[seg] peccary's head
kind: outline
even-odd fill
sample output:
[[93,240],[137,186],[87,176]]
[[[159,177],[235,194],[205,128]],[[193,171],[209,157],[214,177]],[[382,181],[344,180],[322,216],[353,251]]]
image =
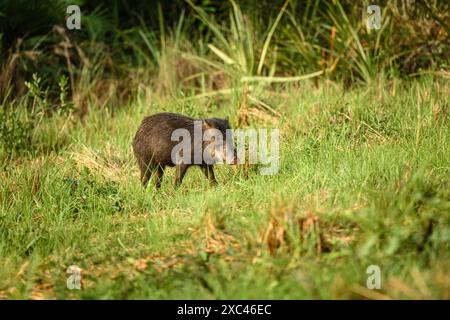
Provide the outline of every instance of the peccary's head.
[[209,118],[203,120],[203,126],[204,134],[203,138],[204,144],[204,161],[207,163],[218,163],[237,164],[238,162],[236,151],[233,142],[232,130],[229,123],[228,118]]

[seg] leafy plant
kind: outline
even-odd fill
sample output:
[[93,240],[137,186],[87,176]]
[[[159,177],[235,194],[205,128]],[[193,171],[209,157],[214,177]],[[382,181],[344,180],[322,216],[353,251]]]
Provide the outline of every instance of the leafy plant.
[[33,74],[32,80],[25,82],[28,89],[27,96],[17,102],[8,102],[6,97],[0,106],[0,144],[2,152],[2,158],[9,158],[27,151],[32,150],[34,133],[42,122],[45,116],[55,112],[59,115],[68,117],[73,110],[73,103],[67,101],[68,79],[66,76],[61,76],[59,82],[60,92],[58,105],[52,105],[48,98],[48,88],[42,89],[42,80],[37,74]]

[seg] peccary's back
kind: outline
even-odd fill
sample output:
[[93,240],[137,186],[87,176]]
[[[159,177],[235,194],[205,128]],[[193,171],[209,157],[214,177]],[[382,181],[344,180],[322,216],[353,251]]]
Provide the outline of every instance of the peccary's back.
[[171,141],[172,132],[177,129],[182,128],[189,130],[192,134],[194,123],[194,119],[189,117],[172,113],[158,113],[144,118],[137,132],[132,144],[135,155],[146,163],[148,163],[151,159],[158,164],[172,166],[174,165],[171,159],[171,152],[174,146],[180,142],[178,141]]

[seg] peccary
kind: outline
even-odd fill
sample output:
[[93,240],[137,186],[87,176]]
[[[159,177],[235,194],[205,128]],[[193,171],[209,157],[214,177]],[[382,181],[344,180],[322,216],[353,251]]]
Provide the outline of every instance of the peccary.
[[159,113],[144,118],[136,134],[132,145],[141,173],[141,181],[145,188],[153,173],[155,176],[157,189],[161,184],[165,167],[176,167],[175,187],[179,187],[188,168],[193,165],[198,165],[213,185],[217,183],[214,173],[213,164],[223,162],[230,164],[237,164],[236,150],[234,148],[228,119],[211,118],[205,119],[197,119],[174,113]]

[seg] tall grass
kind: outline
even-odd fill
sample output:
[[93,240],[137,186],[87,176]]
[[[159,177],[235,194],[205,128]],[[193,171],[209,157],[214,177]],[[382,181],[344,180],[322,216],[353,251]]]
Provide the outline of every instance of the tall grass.
[[[286,0],[271,4],[263,3],[259,6],[232,1],[210,6],[189,1],[179,5],[182,9],[175,10],[167,4],[157,2],[151,13],[142,9],[139,14],[115,0],[110,8],[96,7],[94,2],[83,11],[84,28],[78,32],[65,31],[63,16],[55,20],[54,6],[64,8],[65,0],[46,7],[45,2],[35,8],[42,17],[48,17],[48,22],[30,30],[36,31],[31,38],[17,31],[17,40],[5,21],[0,21],[6,32],[3,37],[0,89],[4,97],[10,86],[14,89],[10,97],[24,95],[24,81],[30,80],[33,73],[39,72],[52,92],[57,92],[57,79],[63,72],[71,78],[70,92],[77,100],[86,95],[77,88],[78,78],[86,77],[83,66],[92,69],[92,78],[110,83],[114,90],[133,95],[140,84],[175,93],[179,90],[203,93],[237,85],[242,81],[251,83],[252,87],[262,83],[300,81],[305,78],[321,76],[334,81],[344,81],[348,84],[373,81],[379,73],[389,76],[406,76],[426,72],[435,72],[445,76],[448,65],[448,29],[445,23],[448,19],[448,4],[436,0],[429,3],[404,1],[382,4],[381,30],[366,30],[367,1],[356,4],[345,1],[322,2],[315,0],[302,1]],[[29,12],[18,9],[24,2],[0,7],[3,16],[10,18],[13,12]],[[99,85],[97,91],[84,85],[83,91],[89,91],[91,95],[101,95],[105,90]],[[98,100],[117,99],[123,103],[124,97],[93,97]],[[119,20],[116,13],[120,10],[125,20]],[[83,109],[81,101],[77,107]]]

